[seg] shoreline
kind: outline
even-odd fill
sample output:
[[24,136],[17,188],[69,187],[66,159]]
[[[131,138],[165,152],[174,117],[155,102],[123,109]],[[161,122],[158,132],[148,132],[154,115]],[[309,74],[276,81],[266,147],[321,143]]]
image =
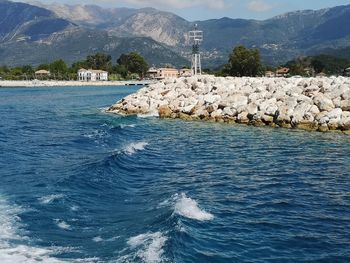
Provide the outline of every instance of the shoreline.
[[153,84],[156,82],[152,81],[98,81],[94,82],[74,81],[67,81],[39,80],[17,81],[0,80],[0,88],[16,88],[23,87],[27,88],[40,87],[76,87],[99,86],[143,86]]
[[338,131],[350,136],[350,78],[341,77],[319,78],[252,78],[216,77],[208,75],[204,75],[186,78],[172,79],[165,80],[141,89],[135,93],[124,98],[109,108],[106,112],[124,115],[151,114],[156,115],[162,118],[219,122],[244,124],[254,126],[265,126],[287,128],[321,132]]

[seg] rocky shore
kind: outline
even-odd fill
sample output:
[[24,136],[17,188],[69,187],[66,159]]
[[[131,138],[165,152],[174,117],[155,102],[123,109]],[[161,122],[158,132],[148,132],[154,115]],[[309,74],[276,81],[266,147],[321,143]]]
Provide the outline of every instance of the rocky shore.
[[350,135],[350,78],[337,77],[325,78],[250,78],[216,77],[208,75],[203,76],[166,80],[141,89],[137,93],[129,95],[108,109],[107,112],[126,115],[143,114],[157,114],[161,118],[180,118],[186,120],[202,120],[232,123],[238,123],[259,126],[283,127],[325,132],[330,131],[341,131]]

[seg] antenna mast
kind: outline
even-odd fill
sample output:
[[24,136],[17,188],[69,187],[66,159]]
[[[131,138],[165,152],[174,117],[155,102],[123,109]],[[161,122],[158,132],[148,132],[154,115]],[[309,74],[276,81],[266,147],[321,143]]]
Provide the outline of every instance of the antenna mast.
[[195,28],[193,31],[189,31],[189,40],[191,41],[192,45],[192,65],[191,67],[193,76],[194,75],[201,75],[202,71],[201,64],[201,57],[199,49],[200,44],[203,42],[203,31],[198,30],[198,26],[196,23]]

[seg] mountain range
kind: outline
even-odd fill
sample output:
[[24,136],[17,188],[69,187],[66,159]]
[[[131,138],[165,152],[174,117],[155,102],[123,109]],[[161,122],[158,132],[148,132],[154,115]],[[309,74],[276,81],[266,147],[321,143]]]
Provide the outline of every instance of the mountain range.
[[115,61],[121,54],[135,50],[145,57],[150,64],[160,65],[171,64],[178,66],[189,65],[191,48],[188,41],[187,32],[193,29],[195,23],[204,33],[204,41],[202,46],[203,62],[205,67],[216,67],[226,63],[229,54],[234,46],[243,45],[260,49],[264,63],[275,65],[281,64],[298,56],[317,54],[321,53],[350,56],[349,52],[350,46],[350,5],[318,10],[308,10],[292,12],[261,21],[255,20],[225,18],[191,22],[184,19],[172,13],[160,11],[153,8],[134,9],[130,8],[104,8],[94,5],[74,5],[54,4],[46,5],[39,2],[23,3],[18,3],[5,0],[0,0],[0,64],[17,65],[46,63],[59,58],[72,62],[85,58],[89,54],[100,52],[110,53]]

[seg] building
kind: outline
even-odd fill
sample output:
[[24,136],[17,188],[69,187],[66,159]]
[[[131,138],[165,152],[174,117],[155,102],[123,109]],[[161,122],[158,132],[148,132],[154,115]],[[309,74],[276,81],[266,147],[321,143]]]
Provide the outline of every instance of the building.
[[170,78],[187,77],[189,77],[193,75],[192,70],[190,69],[180,69],[180,70],[173,68],[158,68],[160,69],[154,68],[153,67],[149,69],[147,73],[147,77],[151,79],[158,79],[158,80]]
[[290,71],[290,69],[285,67],[283,68],[281,68],[276,71],[276,77],[284,77],[288,76],[288,75]]
[[147,74],[146,74],[148,78],[152,79],[156,79],[158,75],[158,69],[153,67],[151,67],[147,72]]
[[271,78],[275,76],[275,73],[272,71],[266,71],[265,73],[265,77],[267,77]]
[[81,81],[108,81],[108,72],[106,71],[100,70],[96,70],[88,69],[88,70],[81,68],[78,72],[78,80]]
[[179,71],[177,69],[173,68],[160,68],[159,70],[158,68],[158,73],[156,79],[160,79],[173,78],[178,78],[179,76]]
[[50,71],[44,70],[39,70],[35,72],[35,76],[37,79],[41,79],[46,78],[50,76]]

